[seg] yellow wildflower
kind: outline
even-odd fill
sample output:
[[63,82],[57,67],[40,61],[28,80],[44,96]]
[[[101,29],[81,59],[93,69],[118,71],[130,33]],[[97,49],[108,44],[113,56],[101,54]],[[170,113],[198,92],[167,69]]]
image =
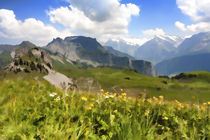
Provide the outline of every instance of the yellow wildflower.
[[92,110],[92,108],[90,107],[88,107],[87,110]]
[[110,116],[112,120],[115,119],[115,115],[112,115]]
[[163,120],[168,120],[168,117],[164,116],[166,117],[163,117]]
[[208,102],[208,105],[210,105],[210,102]]
[[109,92],[106,92],[105,95],[109,95]]
[[59,95],[58,97],[54,99],[57,103],[60,99]]
[[122,100],[125,101],[126,101],[126,97],[123,97]]
[[123,99],[122,98],[121,94],[120,96],[118,96],[119,99]]
[[163,100],[164,97],[163,96],[159,96],[159,99],[162,100]]
[[151,99],[147,99],[147,100],[151,105],[152,101]]
[[153,97],[153,100],[155,101],[159,100],[155,97]]
[[166,127],[167,131],[170,131],[170,128],[168,127]]
[[117,113],[118,111],[119,110],[114,110],[114,113]]
[[114,93],[113,96],[116,97],[117,95],[117,93]]
[[119,89],[122,91],[123,91],[123,89]]
[[205,112],[206,108],[202,106],[201,109],[202,112]]
[[208,103],[203,103],[203,106],[206,106],[207,104]]
[[127,93],[122,93],[122,96],[127,96]]
[[95,104],[90,104],[90,107],[93,107],[94,105]]
[[87,98],[83,96],[82,98],[81,96],[81,100],[86,101],[87,101]]
[[102,89],[99,91],[104,92],[104,90]]
[[95,101],[95,98],[91,98],[91,101]]
[[151,111],[147,110],[145,112],[145,116],[148,116],[150,112]]

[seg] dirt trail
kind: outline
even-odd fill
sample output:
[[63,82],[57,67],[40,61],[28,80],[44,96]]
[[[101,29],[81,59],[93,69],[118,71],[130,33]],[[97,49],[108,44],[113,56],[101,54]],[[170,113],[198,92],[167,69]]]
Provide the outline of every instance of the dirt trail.
[[43,78],[55,86],[60,88],[64,88],[64,87],[62,87],[64,84],[65,82],[65,86],[66,90],[67,89],[69,88],[72,83],[73,85],[73,83],[72,79],[69,78],[63,74],[61,74],[61,73],[50,70],[48,75],[44,76]]

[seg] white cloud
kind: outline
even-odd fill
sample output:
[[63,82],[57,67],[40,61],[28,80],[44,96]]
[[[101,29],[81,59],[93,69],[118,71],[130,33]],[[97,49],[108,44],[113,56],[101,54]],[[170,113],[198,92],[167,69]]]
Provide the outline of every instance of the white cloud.
[[201,32],[210,31],[210,0],[176,0],[178,8],[185,14],[189,16],[195,23],[194,23],[190,25],[186,25],[180,22],[179,21],[175,22],[175,26],[179,29],[183,31],[194,32]]
[[194,32],[205,32],[210,31],[210,22],[201,22],[185,26],[185,24],[178,21],[176,23],[175,21],[175,26],[181,30],[183,31]]
[[128,44],[134,46],[138,45],[139,46],[143,45],[143,44],[149,40],[151,40],[147,38],[133,37],[123,37],[122,40],[123,40]]
[[167,34],[162,30],[164,29],[157,28],[156,29],[152,29],[146,30],[143,31],[143,34],[151,36],[162,36]]
[[210,31],[210,22],[200,22],[196,24],[188,25],[186,28],[189,30],[187,31],[195,32],[199,32],[204,31],[205,32]]
[[131,19],[131,16],[135,16],[139,15],[140,10],[138,6],[135,5],[130,3],[128,4],[122,4],[117,0],[88,0],[90,1],[84,0],[67,0],[72,4],[68,7],[62,7],[49,11],[48,13],[50,17],[50,21],[54,23],[58,23],[64,25],[64,26],[69,28],[73,31],[83,35],[92,36],[101,39],[115,38],[128,33],[128,26]]
[[60,37],[64,37],[71,34],[70,33],[70,32],[66,30],[64,31],[60,31],[56,30],[53,26],[47,25],[46,25],[41,21],[37,20],[33,18],[29,18],[24,20],[25,21],[17,20],[15,15],[13,11],[11,10],[4,9],[0,9],[0,36],[11,39],[20,39],[29,40],[40,45],[45,45],[54,38],[59,36]]
[[179,29],[183,31],[186,31],[185,24],[182,23],[178,21],[176,21],[175,24],[175,26]]
[[176,0],[178,7],[179,8],[180,8],[183,13],[189,16],[195,21],[210,21],[210,0]]

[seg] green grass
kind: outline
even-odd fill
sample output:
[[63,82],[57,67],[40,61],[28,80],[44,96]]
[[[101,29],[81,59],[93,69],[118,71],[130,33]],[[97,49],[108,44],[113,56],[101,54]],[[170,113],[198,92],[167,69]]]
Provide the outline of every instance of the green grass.
[[[161,139],[188,139],[193,140],[208,139],[210,135],[209,113],[210,109],[209,103],[194,105],[190,103],[180,103],[176,101],[168,101],[162,98],[162,97],[150,99],[138,98],[129,98],[122,92],[118,92],[118,94],[114,94],[102,92],[98,95],[90,94],[79,94],[68,91],[66,92],[56,88],[42,79],[29,79],[23,75],[22,81],[13,79],[9,80],[0,80],[0,139],[56,139],[81,139],[96,139],[131,140],[140,139],[144,140]],[[50,94],[54,94],[55,96],[51,98]]]
[[4,68],[4,67],[12,61],[12,58],[9,51],[6,51],[1,54],[0,55],[0,69]]
[[[194,72],[190,74],[195,74],[198,76],[195,78],[184,80],[176,80],[160,78],[149,77],[149,76],[139,74],[129,70],[120,70],[109,68],[88,68],[86,69],[82,68],[78,68],[78,67],[67,63],[64,65],[58,62],[53,63],[55,69],[60,72],[68,76],[76,79],[81,77],[85,78],[89,77],[100,83],[101,87],[109,91],[119,91],[121,87],[127,90],[128,96],[133,96],[135,97],[144,94],[146,94],[148,97],[164,95],[166,99],[171,100],[176,99],[180,101],[186,101],[197,102],[195,103],[210,101],[210,72]],[[130,80],[125,80],[126,76],[130,78]],[[164,84],[165,81],[168,84]],[[99,91],[94,91],[97,92]],[[195,100],[194,98],[195,95]]]

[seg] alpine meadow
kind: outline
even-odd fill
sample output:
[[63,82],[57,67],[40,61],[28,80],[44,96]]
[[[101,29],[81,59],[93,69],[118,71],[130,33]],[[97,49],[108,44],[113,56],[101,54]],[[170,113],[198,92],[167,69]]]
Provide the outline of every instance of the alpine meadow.
[[7,140],[206,140],[210,139],[210,17],[210,0],[98,0],[17,0],[0,1],[0,140]]

